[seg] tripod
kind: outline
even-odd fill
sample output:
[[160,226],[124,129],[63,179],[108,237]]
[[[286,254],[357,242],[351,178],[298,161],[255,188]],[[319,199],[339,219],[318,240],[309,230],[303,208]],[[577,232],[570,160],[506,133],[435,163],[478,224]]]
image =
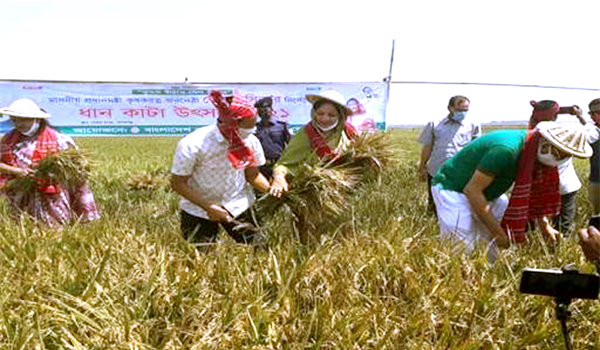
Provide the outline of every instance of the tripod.
[[564,297],[558,297],[555,299],[556,303],[556,316],[558,320],[559,320],[561,324],[561,328],[565,344],[567,350],[572,350],[572,346],[567,325],[567,321],[571,314],[568,308],[572,298]]

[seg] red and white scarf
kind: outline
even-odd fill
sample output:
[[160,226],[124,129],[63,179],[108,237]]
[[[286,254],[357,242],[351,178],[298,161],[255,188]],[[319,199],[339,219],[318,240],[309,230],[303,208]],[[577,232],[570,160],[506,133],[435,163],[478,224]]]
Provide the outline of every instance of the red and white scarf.
[[[37,136],[35,149],[32,156],[32,162],[31,167],[35,168],[39,161],[49,155],[56,154],[59,150],[57,139],[56,131],[46,125],[38,132]],[[14,129],[2,138],[0,146],[0,161],[6,164],[14,167],[18,167],[17,157],[14,152],[14,147],[20,139],[22,135],[18,130]],[[38,191],[44,193],[56,193],[57,189],[55,185],[46,180],[38,179]],[[15,177],[14,175],[6,174],[0,174],[0,185],[2,186]]]
[[243,139],[241,138],[239,130],[238,120],[242,118],[253,118],[256,114],[256,109],[236,91],[230,101],[222,95],[220,91],[216,90],[212,90],[209,95],[209,99],[217,109],[219,113],[219,120],[218,127],[220,131],[229,144],[227,156],[231,164],[237,169],[242,169],[248,166],[257,166],[257,161],[251,148],[247,146]]
[[[310,122],[305,126],[305,131],[307,134],[312,148],[320,159],[334,158],[337,154],[327,143],[325,139],[313,124],[314,123]],[[358,136],[358,132],[351,124],[346,122],[344,125],[344,131],[350,140],[354,140]]]
[[515,184],[508,205],[501,223],[502,227],[509,233],[511,239],[518,242],[525,241],[526,227],[528,220],[540,218],[544,216],[555,216],[560,212],[561,198],[559,191],[559,176],[557,168],[545,166],[537,161],[537,153],[541,135],[537,130],[530,130],[527,134],[523,150],[520,156]]

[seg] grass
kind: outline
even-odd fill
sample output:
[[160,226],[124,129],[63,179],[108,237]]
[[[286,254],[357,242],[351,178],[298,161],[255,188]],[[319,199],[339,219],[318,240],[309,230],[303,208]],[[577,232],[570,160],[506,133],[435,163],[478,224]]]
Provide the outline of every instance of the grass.
[[[177,196],[167,188],[167,177],[177,138],[83,138],[75,140],[94,160],[90,179],[103,218],[86,225],[73,224],[60,228],[39,227],[26,220],[16,223],[8,219],[6,204],[0,201],[0,348],[5,349],[554,349],[563,347],[559,324],[555,318],[552,298],[523,295],[517,291],[522,267],[558,268],[569,262],[590,273],[594,268],[584,260],[574,237],[569,237],[556,247],[548,247],[536,233],[526,245],[505,250],[497,263],[489,267],[483,250],[470,257],[452,255],[448,246],[438,240],[436,220],[427,212],[425,185],[417,180],[416,172],[419,150],[416,130],[398,130],[392,134],[399,144],[400,162],[377,181],[360,186],[353,198],[347,224],[322,233],[319,245],[300,246],[285,225],[267,230],[272,243],[268,251],[255,251],[224,236],[210,254],[201,254],[181,238],[178,226]],[[597,349],[600,345],[600,306],[597,301],[575,300],[571,305],[575,322],[572,334],[575,349]],[[578,225],[584,224],[590,209],[584,188],[578,193]],[[589,170],[587,161],[574,162],[582,180]]]

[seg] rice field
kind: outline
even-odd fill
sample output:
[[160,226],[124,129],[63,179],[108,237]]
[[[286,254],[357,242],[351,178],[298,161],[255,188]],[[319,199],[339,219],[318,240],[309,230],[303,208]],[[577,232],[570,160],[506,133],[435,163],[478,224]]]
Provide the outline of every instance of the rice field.
[[[548,246],[538,233],[532,234],[528,243],[502,251],[501,259],[490,267],[483,250],[469,257],[452,255],[448,246],[439,240],[435,218],[427,212],[425,185],[417,180],[416,170],[420,148],[415,141],[419,130],[393,130],[399,160],[379,177],[357,188],[341,224],[321,232],[318,243],[302,246],[285,222],[265,228],[269,249],[258,250],[236,243],[225,235],[205,254],[183,240],[179,232],[177,196],[168,189],[168,173],[177,138],[81,138],[76,140],[92,157],[91,184],[103,218],[84,226],[77,223],[60,228],[46,228],[25,220],[17,223],[8,219],[6,202],[0,201],[0,348],[6,349],[556,349],[565,348],[551,298],[519,294],[518,287],[522,268],[558,268],[569,263],[588,273],[594,268],[584,260],[575,237],[567,237],[557,245]],[[575,349],[600,349],[600,302],[575,299],[572,304],[571,335]],[[585,187],[578,194],[578,227],[586,223],[590,210]],[[584,185],[589,169],[588,161],[576,160],[575,165]]]

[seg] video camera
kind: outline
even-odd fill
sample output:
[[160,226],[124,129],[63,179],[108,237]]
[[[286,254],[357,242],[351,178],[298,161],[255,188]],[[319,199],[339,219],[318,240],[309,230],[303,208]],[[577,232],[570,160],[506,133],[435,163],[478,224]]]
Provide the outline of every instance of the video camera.
[[560,322],[564,340],[567,350],[572,349],[567,322],[570,315],[568,308],[571,300],[576,298],[585,299],[597,299],[600,287],[600,277],[593,274],[585,274],[581,273],[569,265],[568,265],[559,270],[552,270],[534,269],[524,268],[519,289],[521,293],[534,294],[554,297],[556,302],[556,317]]
[[520,285],[520,293],[543,295],[554,297],[565,300],[578,298],[583,299],[597,299],[600,288],[600,277],[593,274],[583,274],[576,270],[571,270],[567,269],[561,270],[554,270],[534,269],[524,268]]

